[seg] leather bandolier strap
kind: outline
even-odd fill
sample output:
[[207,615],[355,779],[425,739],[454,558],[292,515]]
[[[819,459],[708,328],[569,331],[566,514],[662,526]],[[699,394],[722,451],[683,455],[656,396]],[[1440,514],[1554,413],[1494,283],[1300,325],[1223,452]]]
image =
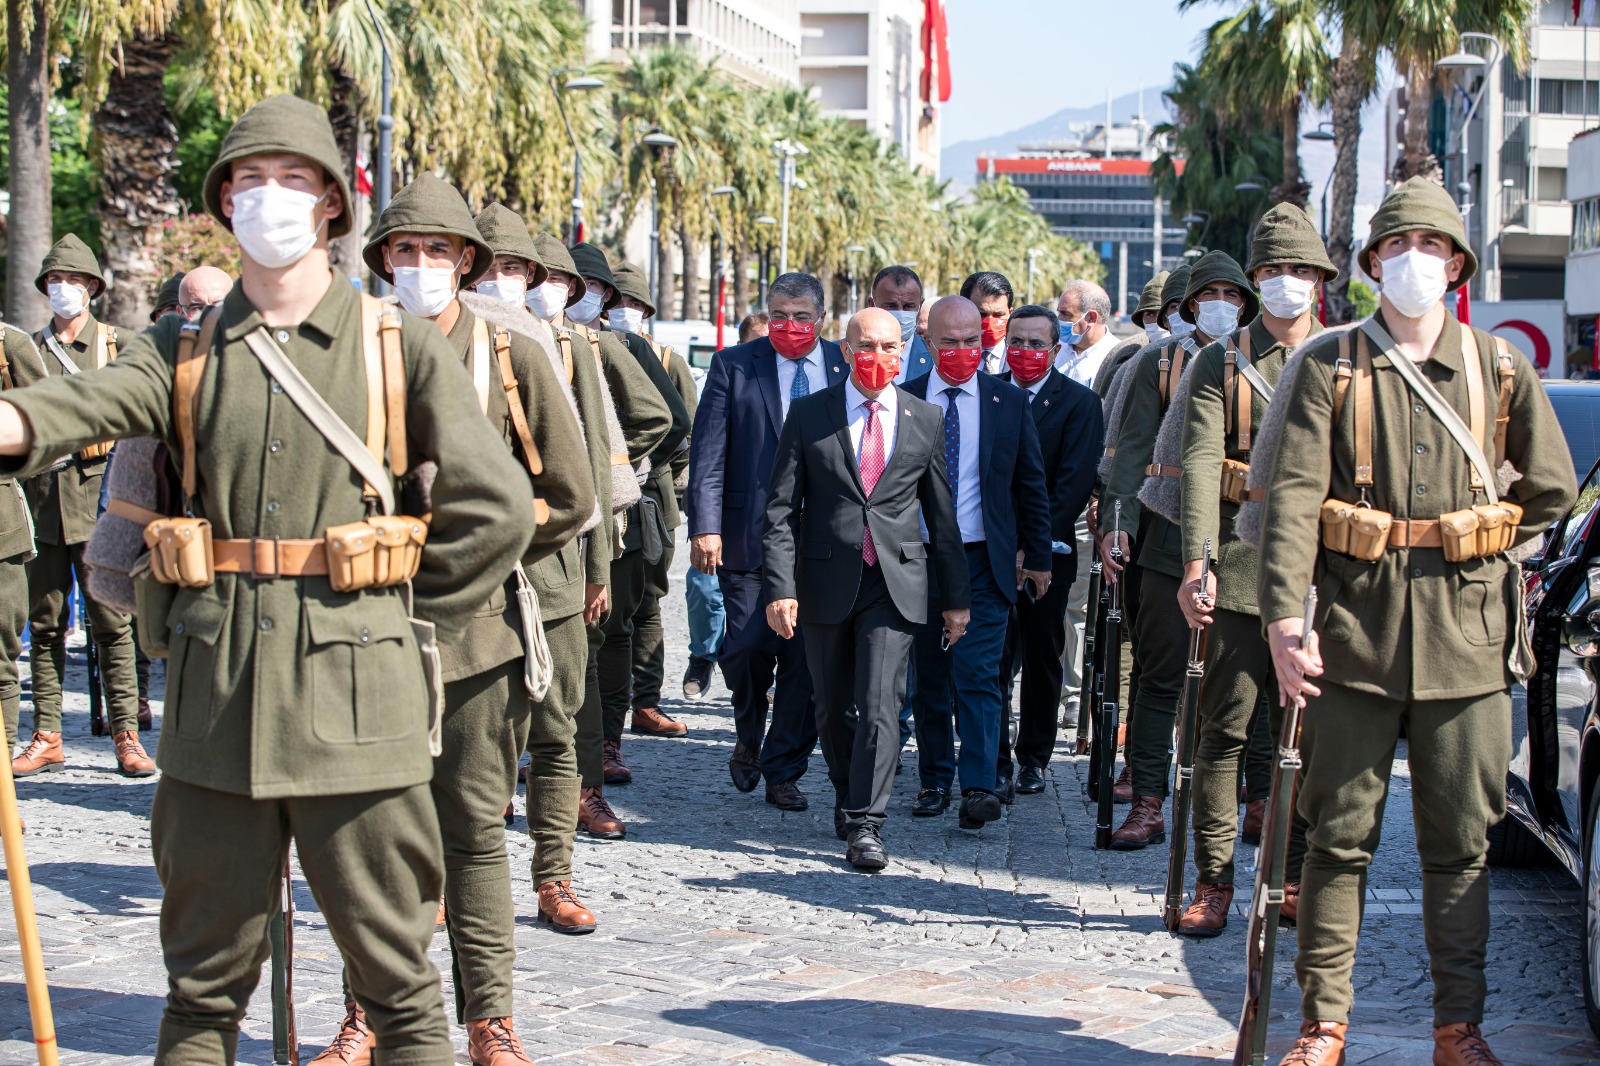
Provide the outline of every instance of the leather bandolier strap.
[[[512,424],[522,450],[525,465],[531,476],[537,477],[543,473],[542,457],[533,438],[522,404],[519,387],[510,359],[510,334],[505,328],[496,328],[493,337],[493,347],[509,408]],[[535,497],[533,501],[536,520],[540,525],[548,521],[549,509],[546,502]]]
[[[569,385],[573,377],[573,364],[571,331],[567,329],[555,328],[562,352],[563,364],[567,371]],[[600,350],[599,336],[593,330],[585,329],[586,339],[589,343],[596,362],[597,370],[603,377],[604,365]],[[612,466],[632,467],[627,453],[611,453],[610,462]]]
[[1251,346],[1249,330],[1245,329],[1230,338],[1224,360],[1225,436],[1236,435],[1236,445],[1239,452],[1248,453],[1251,448],[1253,421],[1253,390],[1248,378],[1239,372],[1238,365],[1241,358],[1246,361],[1251,360]]
[[1164,417],[1182,376],[1188,352],[1180,342],[1172,342],[1163,352],[1158,362],[1158,388],[1160,400],[1160,415]]

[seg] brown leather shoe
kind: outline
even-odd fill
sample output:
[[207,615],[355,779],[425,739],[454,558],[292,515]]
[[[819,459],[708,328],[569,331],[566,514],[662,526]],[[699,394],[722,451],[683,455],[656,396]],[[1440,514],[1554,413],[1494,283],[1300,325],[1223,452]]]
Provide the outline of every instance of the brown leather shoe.
[[1260,846],[1266,805],[1266,799],[1249,801],[1245,805],[1245,812],[1239,831],[1241,841],[1248,846]]
[[142,746],[137,731],[128,730],[119,732],[114,735],[115,752],[119,770],[124,777],[151,777],[156,771],[156,766]]
[[308,1066],[370,1066],[372,1050],[375,1045],[375,1038],[367,1024],[363,1009],[352,999],[346,999],[346,1016],[337,1035],[327,1048],[309,1061]]
[[447,920],[447,913],[445,900],[441,897],[436,916],[436,928],[444,926]]
[[605,784],[627,784],[632,782],[631,771],[625,762],[620,750],[620,741],[603,741],[603,780]]
[[765,791],[766,802],[786,811],[805,811],[808,806],[808,799],[798,785],[798,779],[775,784],[769,782]]
[[1297,925],[1299,895],[1301,882],[1297,881],[1286,881],[1284,885],[1284,900],[1280,907],[1279,916],[1280,924]]
[[682,736],[687,733],[687,726],[667,716],[657,708],[637,708],[633,711],[630,728],[632,732],[646,735],[671,737]]
[[596,927],[596,918],[581,902],[571,888],[570,881],[555,881],[538,886],[538,923],[551,926],[557,932],[574,935],[593,932]]
[[1307,1021],[1302,1022],[1296,1042],[1280,1061],[1279,1066],[1344,1066],[1347,1023]]
[[1113,792],[1114,804],[1128,804],[1133,802],[1133,787],[1131,777],[1131,766],[1125,763],[1121,772],[1114,783]]
[[1113,850],[1134,850],[1165,842],[1166,837],[1161,798],[1140,796],[1133,799],[1133,805],[1122,826],[1112,834],[1110,846]]
[[1211,884],[1201,882],[1196,884],[1194,899],[1181,917],[1178,932],[1182,935],[1207,938],[1217,936],[1225,929],[1234,893],[1234,885],[1230,883]]
[[589,835],[602,839],[623,839],[627,833],[625,827],[603,796],[601,787],[583,789],[580,796],[579,815],[579,824]]
[[1490,1050],[1479,1025],[1470,1023],[1454,1023],[1446,1026],[1435,1027],[1433,1031],[1435,1046],[1432,1059],[1434,1066],[1503,1066],[1502,1061]]
[[468,1021],[468,1048],[470,1062],[475,1066],[516,1066],[520,1064],[532,1065],[533,1061],[527,1054],[512,1027],[511,1019],[507,1018]]
[[61,732],[35,731],[27,748],[12,760],[13,777],[29,776],[42,772],[52,772],[64,769],[64,751]]

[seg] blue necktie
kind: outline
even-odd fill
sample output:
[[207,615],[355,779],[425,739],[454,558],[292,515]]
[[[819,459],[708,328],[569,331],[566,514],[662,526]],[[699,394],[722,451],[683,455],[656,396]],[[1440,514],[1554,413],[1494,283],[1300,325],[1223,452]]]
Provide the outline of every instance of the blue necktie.
[[956,386],[943,390],[949,400],[944,419],[945,461],[947,480],[951,491],[952,505],[956,502],[960,468],[960,419],[957,404],[957,398],[962,390]]
[[809,379],[806,370],[808,359],[802,359],[794,362],[795,374],[791,384],[790,397],[791,401],[809,395],[810,389]]

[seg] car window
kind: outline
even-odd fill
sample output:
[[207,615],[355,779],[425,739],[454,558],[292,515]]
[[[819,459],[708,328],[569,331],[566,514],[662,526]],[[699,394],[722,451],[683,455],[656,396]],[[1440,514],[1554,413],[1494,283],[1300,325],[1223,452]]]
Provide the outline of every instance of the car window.
[[1600,503],[1600,464],[1594,464],[1581,486],[1577,499],[1559,530],[1560,545],[1557,557],[1566,557],[1578,549],[1585,537],[1591,515]]
[[1555,388],[1548,390],[1548,395],[1565,437],[1574,464],[1575,476],[1582,478],[1600,455],[1600,397],[1586,388]]

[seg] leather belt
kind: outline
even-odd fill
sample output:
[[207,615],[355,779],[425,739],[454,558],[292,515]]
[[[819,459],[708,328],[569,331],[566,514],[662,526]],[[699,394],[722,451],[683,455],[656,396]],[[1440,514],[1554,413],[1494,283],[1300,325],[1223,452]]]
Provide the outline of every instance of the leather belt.
[[981,541],[965,542],[963,545],[964,549],[969,551],[981,549],[985,549],[987,545],[985,540],[979,540]]
[[1402,548],[1442,548],[1443,545],[1439,522],[1435,520],[1396,520],[1392,521],[1389,532],[1388,543],[1391,547]]
[[1265,488],[1251,488],[1246,490],[1244,497],[1244,502],[1264,502],[1267,496]]
[[1181,477],[1183,470],[1182,466],[1171,466],[1156,464],[1146,465],[1145,472],[1146,477]]
[[237,573],[264,579],[283,577],[326,576],[329,572],[325,540],[252,538],[248,539],[218,539],[213,541],[214,571],[221,573]]

